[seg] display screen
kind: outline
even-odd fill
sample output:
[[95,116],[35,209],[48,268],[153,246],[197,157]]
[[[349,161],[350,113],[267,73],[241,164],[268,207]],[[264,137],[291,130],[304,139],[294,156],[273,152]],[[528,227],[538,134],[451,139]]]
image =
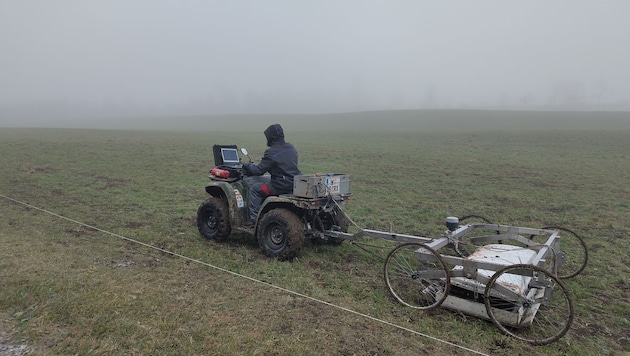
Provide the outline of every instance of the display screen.
[[236,163],[237,164],[240,162],[237,150],[232,148],[222,148],[221,151],[223,162],[225,164],[232,164]]

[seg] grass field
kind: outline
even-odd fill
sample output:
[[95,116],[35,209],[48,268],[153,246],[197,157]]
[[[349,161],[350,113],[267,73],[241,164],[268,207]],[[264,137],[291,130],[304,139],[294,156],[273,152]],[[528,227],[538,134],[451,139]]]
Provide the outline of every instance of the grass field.
[[[381,112],[340,116],[278,120],[300,152],[300,167],[304,173],[345,173],[351,175],[353,198],[344,209],[359,227],[434,237],[444,231],[444,217],[477,213],[498,223],[532,227],[559,225],[581,233],[589,247],[589,265],[581,275],[566,281],[578,311],[571,331],[556,343],[537,347],[503,336],[491,323],[441,308],[423,313],[397,304],[390,295],[382,278],[382,259],[394,244],[368,238],[359,245],[324,246],[307,243],[295,261],[283,262],[264,257],[253,239],[235,234],[224,244],[201,239],[195,225],[196,208],[204,199],[212,144],[235,144],[249,148],[251,157],[260,157],[265,147],[262,131],[273,118],[237,118],[232,123],[250,122],[250,129],[233,130],[224,122],[214,130],[212,120],[179,123],[178,130],[116,130],[0,128],[0,324],[0,345],[26,345],[32,354],[245,354],[249,355],[320,354],[337,355],[466,354],[621,355],[630,353],[630,223],[630,115],[624,113],[564,115],[557,113],[438,113],[393,113]],[[122,236],[191,258],[186,259],[127,240]]]

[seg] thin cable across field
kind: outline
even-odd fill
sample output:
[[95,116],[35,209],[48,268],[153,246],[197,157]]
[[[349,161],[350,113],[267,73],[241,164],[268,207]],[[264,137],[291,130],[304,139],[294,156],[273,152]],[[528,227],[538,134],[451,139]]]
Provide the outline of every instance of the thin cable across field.
[[0,194],[0,197],[18,204],[31,208],[84,227],[89,228],[120,239],[127,241],[173,256],[198,264],[218,270],[234,276],[238,277],[273,288],[277,290],[322,304],[386,325],[438,342],[463,350],[476,354],[483,355],[487,354],[423,333],[369,315],[313,297],[266,282],[244,275],[229,270],[203,261],[192,258],[158,247],[127,237],[69,218],[13,198]]

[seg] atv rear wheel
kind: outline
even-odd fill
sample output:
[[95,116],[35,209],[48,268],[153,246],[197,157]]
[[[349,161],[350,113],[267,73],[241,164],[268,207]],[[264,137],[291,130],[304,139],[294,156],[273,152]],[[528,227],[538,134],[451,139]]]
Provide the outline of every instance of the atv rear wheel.
[[228,205],[224,201],[216,197],[211,197],[199,206],[197,214],[197,224],[199,231],[204,238],[219,241],[225,241],[231,232],[231,227],[229,221]]
[[293,259],[301,248],[304,242],[304,225],[297,215],[286,209],[272,209],[262,217],[259,223],[257,236],[260,247],[265,254],[270,257],[277,257],[284,260],[288,260]]

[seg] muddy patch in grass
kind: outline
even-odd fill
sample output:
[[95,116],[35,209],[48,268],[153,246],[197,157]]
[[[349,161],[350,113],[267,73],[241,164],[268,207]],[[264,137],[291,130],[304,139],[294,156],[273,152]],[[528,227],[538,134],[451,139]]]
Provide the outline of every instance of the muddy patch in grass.
[[28,355],[32,350],[28,345],[17,342],[13,340],[14,333],[9,331],[7,327],[0,322],[0,356],[13,356]]

